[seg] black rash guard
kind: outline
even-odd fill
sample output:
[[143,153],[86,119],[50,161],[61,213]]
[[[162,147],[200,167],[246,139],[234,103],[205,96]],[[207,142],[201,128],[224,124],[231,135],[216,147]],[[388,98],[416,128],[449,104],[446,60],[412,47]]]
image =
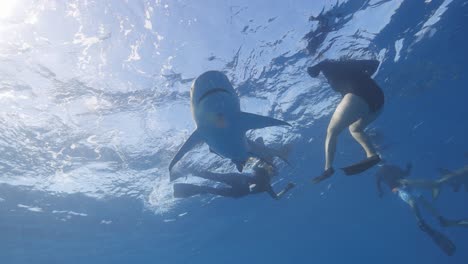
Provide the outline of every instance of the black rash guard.
[[356,95],[364,99],[369,106],[371,112],[376,112],[380,110],[384,104],[384,95],[381,89],[371,77],[377,69],[379,64],[378,60],[349,60],[339,61],[325,60],[310,68],[313,70],[322,72],[329,82],[332,88],[343,96],[349,93]]

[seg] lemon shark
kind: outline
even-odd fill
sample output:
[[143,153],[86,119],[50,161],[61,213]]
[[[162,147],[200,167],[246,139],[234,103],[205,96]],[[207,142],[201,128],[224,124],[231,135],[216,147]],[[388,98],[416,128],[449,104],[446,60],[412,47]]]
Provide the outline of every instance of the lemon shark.
[[[221,72],[217,71],[207,71],[195,79],[192,85],[190,93],[191,111],[196,125],[196,129],[178,151],[172,160],[169,166],[169,172],[173,167],[184,155],[198,144],[205,143],[209,146],[210,151],[221,156],[229,159],[235,164],[238,171],[241,172],[247,160],[251,157],[255,157],[265,161],[277,153],[272,153],[270,148],[266,148],[263,144],[256,144],[254,141],[248,140],[245,134],[248,130],[257,129],[274,126],[291,126],[287,122],[265,116],[258,115],[241,111],[240,106],[240,100],[227,76]],[[176,177],[171,174],[171,181]]]

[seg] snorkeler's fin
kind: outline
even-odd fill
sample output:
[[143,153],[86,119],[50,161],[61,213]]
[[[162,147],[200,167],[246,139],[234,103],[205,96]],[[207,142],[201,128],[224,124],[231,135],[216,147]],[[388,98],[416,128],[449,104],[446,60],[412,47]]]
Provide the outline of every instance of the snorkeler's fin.
[[419,228],[424,232],[428,234],[434,242],[438,245],[441,250],[445,252],[448,256],[452,256],[455,252],[456,251],[456,247],[454,243],[446,236],[438,231],[433,229],[424,222],[423,223],[422,221],[418,223]]
[[433,240],[448,256],[452,256],[455,252],[456,251],[456,247],[454,243],[447,237],[443,234],[435,230],[432,230],[429,234]]
[[315,184],[316,184],[330,177],[334,174],[334,170],[333,167],[331,167],[326,170],[319,176],[312,179],[312,183]]
[[377,155],[370,157],[363,160],[359,162],[349,166],[341,168],[347,176],[348,175],[353,175],[361,173],[367,170],[377,164],[381,161],[381,158]]
[[186,198],[203,193],[203,188],[204,187],[195,185],[183,183],[175,183],[173,186],[173,194],[175,198]]

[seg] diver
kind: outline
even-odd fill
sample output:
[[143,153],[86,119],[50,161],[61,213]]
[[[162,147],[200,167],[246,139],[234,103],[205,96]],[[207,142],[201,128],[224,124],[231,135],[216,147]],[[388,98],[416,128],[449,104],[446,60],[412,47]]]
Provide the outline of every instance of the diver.
[[422,231],[429,235],[432,240],[444,251],[444,253],[450,256],[454,254],[456,250],[456,247],[452,241],[443,234],[432,228],[425,222],[420,213],[420,205],[441,222],[445,220],[429,202],[411,188],[401,183],[411,172],[411,164],[407,165],[405,170],[393,165],[389,165],[385,164],[379,168],[380,169],[376,172],[377,188],[379,197],[383,197],[383,192],[381,187],[381,183],[384,182],[392,192],[396,194],[405,202],[410,206],[416,218],[418,226]]
[[182,183],[175,183],[173,187],[174,189],[174,197],[179,198],[185,198],[200,194],[212,194],[227,197],[238,198],[253,194],[265,192],[269,194],[273,199],[278,199],[295,186],[295,184],[291,182],[281,191],[277,193],[272,189],[271,182],[272,178],[277,174],[276,168],[274,166],[260,160],[255,163],[253,167],[253,172],[251,176],[246,173],[225,173],[197,172],[195,176],[221,183],[226,185],[229,187],[218,187],[204,186]]
[[338,105],[332,117],[327,130],[327,134],[325,142],[325,165],[324,172],[319,176],[313,179],[313,183],[317,183],[333,175],[334,171],[333,164],[338,136],[347,126],[352,136],[362,147],[365,150],[367,158],[362,161],[348,167],[342,168],[347,175],[352,175],[360,173],[366,170],[380,162],[380,158],[377,153],[368,136],[365,134],[364,129],[380,115],[384,102],[384,95],[381,89],[371,77],[376,71],[379,65],[378,60],[343,60],[337,61],[325,60],[307,69],[309,75],[315,79],[321,71],[328,81],[332,89],[340,93],[343,97],[341,101]]

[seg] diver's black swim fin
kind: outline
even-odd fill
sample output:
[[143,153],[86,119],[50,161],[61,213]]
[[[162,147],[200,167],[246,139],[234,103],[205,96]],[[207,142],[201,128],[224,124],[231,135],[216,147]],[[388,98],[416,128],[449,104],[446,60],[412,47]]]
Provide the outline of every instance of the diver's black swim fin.
[[454,243],[447,237],[443,234],[435,230],[432,230],[429,234],[433,240],[448,256],[452,256],[455,252],[456,251],[456,247]]
[[372,167],[377,164],[381,161],[381,158],[377,155],[370,157],[363,160],[359,162],[349,166],[341,168],[343,170],[346,175],[353,175],[361,173]]
[[316,184],[330,177],[334,174],[334,170],[333,167],[331,167],[326,170],[319,176],[312,179],[312,183],[315,184]]
[[[428,234],[431,238],[439,247],[445,253],[449,256],[451,256],[455,253],[456,249],[456,247],[454,243],[447,237],[443,234],[433,229],[424,222],[422,221],[418,223],[419,228],[424,232]],[[443,219],[443,217],[439,217],[439,220]]]

